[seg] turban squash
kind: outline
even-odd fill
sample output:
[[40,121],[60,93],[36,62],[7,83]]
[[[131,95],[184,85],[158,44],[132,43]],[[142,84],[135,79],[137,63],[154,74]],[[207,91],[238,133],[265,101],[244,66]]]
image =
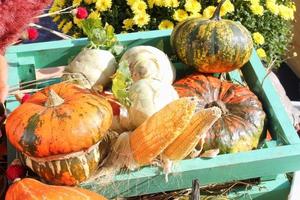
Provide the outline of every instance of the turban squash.
[[190,18],[178,24],[173,30],[171,36],[171,45],[179,59],[186,65],[195,67],[199,71],[205,73],[227,72],[241,67],[248,61],[251,55],[253,47],[253,43],[250,32],[241,24],[230,20],[220,19],[220,9],[224,0],[219,5],[211,19],[197,18]]
[[201,107],[207,108],[214,106],[220,107],[222,111],[222,115],[215,123],[207,133],[204,145],[204,150],[220,148],[219,149],[221,153],[230,153],[247,151],[257,147],[260,138],[264,130],[265,118],[265,113],[259,100],[254,93],[251,92],[247,87],[235,84],[228,81],[222,81],[214,77],[206,76],[199,74],[193,74],[179,80],[173,84],[180,97],[181,96],[198,96]]
[[48,87],[36,93],[27,101],[14,110],[7,118],[6,129],[8,138],[11,143],[23,156],[23,160],[25,164],[40,176],[52,183],[57,184],[75,185],[82,181],[86,180],[97,168],[97,166],[103,156],[103,152],[99,151],[99,143],[105,136],[112,122],[112,109],[108,101],[102,97],[92,94],[89,90],[80,88],[74,84],[68,83],[59,83]]
[[48,200],[57,200],[55,199],[68,200],[72,199],[81,200],[107,200],[103,196],[85,189],[78,188],[74,187],[62,186],[56,186],[48,185],[31,178],[26,178],[21,180],[18,180],[11,185],[7,191],[5,199],[8,200],[19,200],[20,198],[23,200],[41,199]]

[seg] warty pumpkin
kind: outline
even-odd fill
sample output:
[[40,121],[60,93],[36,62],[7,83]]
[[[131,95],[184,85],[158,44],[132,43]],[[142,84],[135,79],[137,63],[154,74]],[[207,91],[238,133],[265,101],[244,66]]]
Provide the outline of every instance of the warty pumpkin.
[[232,153],[236,152],[247,151],[257,147],[260,138],[264,130],[265,120],[266,116],[261,103],[255,94],[250,91],[248,87],[235,84],[228,81],[222,81],[214,77],[201,75],[202,74],[193,74],[179,80],[174,83],[174,86],[180,97],[193,96],[197,96],[200,101],[200,107],[205,108],[216,106],[222,110],[222,115],[215,123],[207,133],[204,145],[204,150],[215,149],[219,148],[221,153]]
[[96,169],[99,161],[103,159],[102,154],[98,147],[101,140],[105,137],[112,122],[112,109],[108,101],[103,97],[96,96],[86,89],[81,88],[72,83],[59,83],[50,86],[36,93],[29,99],[18,107],[8,116],[6,124],[6,130],[8,139],[16,149],[22,153],[26,165],[39,175],[51,183],[58,184],[74,185],[87,179]]
[[64,186],[58,186],[48,185],[41,182],[37,180],[30,178],[25,178],[21,180],[17,180],[9,187],[4,200],[20,200],[18,199],[27,200],[37,199],[50,200],[59,200],[57,199],[64,200],[106,200],[106,198],[98,194],[88,190],[80,188]]
[[205,73],[227,72],[241,67],[248,61],[251,55],[253,47],[253,43],[250,32],[241,24],[237,22],[220,18],[220,13],[221,7],[225,0],[222,1],[217,8],[212,18],[208,19],[205,19],[201,17],[194,18],[190,18],[176,25],[172,32],[170,40],[171,40],[171,45],[179,59],[186,65],[195,67],[199,71]]

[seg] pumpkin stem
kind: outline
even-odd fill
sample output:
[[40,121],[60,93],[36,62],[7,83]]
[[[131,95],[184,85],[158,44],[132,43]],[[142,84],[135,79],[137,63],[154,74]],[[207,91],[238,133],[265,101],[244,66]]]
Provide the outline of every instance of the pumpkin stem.
[[223,114],[224,114],[228,113],[228,109],[227,109],[225,104],[223,104],[225,103],[219,100],[216,101],[214,101],[205,105],[205,108],[208,108],[216,106],[217,107],[221,109],[222,113]]
[[220,12],[221,10],[222,5],[224,4],[226,0],[222,0],[217,7],[213,15],[210,19],[211,20],[221,20]]
[[54,90],[50,89],[48,98],[46,102],[45,101],[45,106],[48,107],[53,107],[58,106],[64,103],[64,101]]

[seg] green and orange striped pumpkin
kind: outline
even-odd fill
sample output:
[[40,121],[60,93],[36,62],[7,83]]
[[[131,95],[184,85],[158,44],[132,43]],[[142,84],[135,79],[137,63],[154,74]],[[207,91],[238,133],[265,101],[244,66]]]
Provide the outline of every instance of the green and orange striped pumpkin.
[[89,90],[80,88],[74,84],[68,83],[60,83],[48,87],[34,94],[29,100],[22,104],[17,108],[8,116],[6,124],[6,130],[8,138],[11,143],[22,155],[24,163],[40,176],[54,184],[75,185],[89,178],[97,168],[99,163],[103,158],[103,152],[99,151],[99,144],[106,135],[109,128],[112,122],[112,109],[108,101],[102,97],[92,94]]
[[206,108],[216,106],[222,109],[222,115],[207,133],[204,145],[204,150],[215,149],[219,149],[221,153],[231,153],[247,151],[257,147],[261,137],[264,133],[265,121],[266,116],[261,103],[254,93],[250,91],[248,87],[235,84],[228,81],[222,81],[214,77],[209,76],[205,76],[201,74],[193,74],[179,80],[174,83],[174,86],[180,97],[193,96],[197,96],[200,101],[200,107]]
[[247,29],[241,24],[237,22],[220,18],[220,13],[221,7],[225,0],[223,0],[217,8],[212,18],[206,19],[200,17],[194,18],[190,18],[176,25],[171,34],[171,46],[180,60],[186,65],[195,67],[199,71],[205,73],[212,73],[227,72],[242,67],[250,58],[252,52],[253,46],[251,35]]

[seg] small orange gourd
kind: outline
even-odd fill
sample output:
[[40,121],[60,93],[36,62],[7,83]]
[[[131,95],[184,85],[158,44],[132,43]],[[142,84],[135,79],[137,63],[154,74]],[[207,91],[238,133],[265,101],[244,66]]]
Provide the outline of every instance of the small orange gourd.
[[24,179],[17,181],[10,186],[5,196],[5,200],[20,200],[18,199],[27,200],[37,199],[50,200],[59,200],[57,199],[64,200],[106,200],[106,198],[94,192],[85,189],[73,187],[65,186],[56,186],[48,185],[31,178],[24,178]]

